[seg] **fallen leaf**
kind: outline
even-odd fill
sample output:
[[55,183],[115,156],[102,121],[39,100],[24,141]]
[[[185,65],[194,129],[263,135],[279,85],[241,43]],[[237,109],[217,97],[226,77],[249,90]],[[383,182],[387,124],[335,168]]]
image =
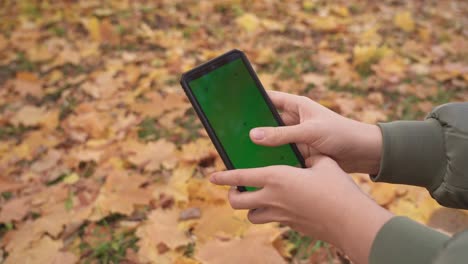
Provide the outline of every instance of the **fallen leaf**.
[[21,124],[25,126],[37,126],[41,124],[45,117],[47,113],[45,109],[42,107],[38,107],[27,105],[23,107],[13,116],[13,117],[10,121],[13,125],[17,126]]
[[29,212],[31,208],[30,203],[30,197],[20,197],[22,198],[18,198],[12,199],[7,202],[3,205],[2,205],[0,213],[0,223],[9,223],[12,221],[19,221],[23,219]]
[[42,173],[47,171],[53,168],[58,165],[58,163],[62,155],[62,152],[52,149],[42,158],[35,162],[31,165],[31,170],[38,173]]
[[412,17],[411,13],[408,11],[398,12],[394,17],[394,21],[393,19],[395,25],[406,32],[410,32],[414,31],[415,27],[415,24]]
[[441,230],[448,233],[452,235],[456,233],[464,231],[468,228],[468,214],[466,210],[465,211],[449,208],[438,208],[431,213],[427,222],[428,226]]
[[81,85],[81,89],[91,96],[95,98],[108,98],[114,95],[121,85],[115,79],[112,72],[103,72],[98,74],[93,80],[86,82]]
[[196,226],[194,232],[199,242],[204,243],[212,239],[217,236],[226,237],[224,236],[235,237],[243,234],[250,225],[245,216],[245,211],[242,216],[227,204],[220,206],[207,206],[202,208],[202,216]]
[[334,5],[336,6],[332,6],[331,11],[335,14],[342,17],[348,17],[350,15],[349,12],[348,8],[346,6],[342,6]]
[[5,178],[0,176],[0,193],[9,192],[13,192],[25,186],[25,184],[20,182],[16,182]]
[[43,95],[42,83],[34,73],[28,72],[19,72],[16,74],[16,78],[14,82],[14,90],[20,94],[22,96],[30,95],[39,98]]
[[368,63],[376,63],[382,58],[393,54],[392,50],[384,46],[380,47],[378,47],[374,45],[366,45],[360,46],[358,45],[354,47],[353,52],[353,63],[356,67],[356,65],[360,65]]
[[236,19],[236,22],[238,26],[247,32],[252,32],[258,29],[258,27],[260,23],[260,21],[256,15],[251,13],[246,13]]
[[209,158],[214,158],[217,154],[217,153],[210,140],[206,138],[200,138],[187,144],[183,145],[180,156],[182,160],[189,162],[200,162],[201,160],[205,160]]
[[372,185],[372,188],[370,193],[371,195],[378,204],[382,206],[385,206],[393,202],[397,195],[396,190],[398,187],[394,185],[383,183],[376,183]]
[[92,39],[97,42],[100,42],[101,40],[100,21],[95,17],[90,17],[92,18],[85,19],[82,21],[85,27],[89,33]]
[[335,17],[331,16],[326,16],[322,17],[318,16],[320,17],[314,17],[309,20],[309,24],[311,25],[314,30],[325,32],[337,32],[341,30],[342,26]]
[[6,264],[29,263],[53,263],[56,258],[60,258],[63,253],[59,251],[63,245],[62,241],[53,240],[47,236],[45,236],[37,242],[33,242],[31,246],[25,250],[21,252],[14,252],[10,253],[4,263]]
[[127,149],[130,153],[128,159],[131,163],[135,165],[143,168],[148,171],[160,170],[165,163],[169,162],[169,165],[174,163],[170,161],[174,159],[173,155],[175,154],[175,145],[172,143],[164,139],[161,139],[155,142],[150,142],[146,144],[137,143],[133,143],[133,147]]
[[183,221],[187,220],[196,219],[200,218],[201,214],[200,208],[194,207],[190,207],[192,208],[188,208],[180,212],[179,217],[179,221]]
[[[126,215],[130,215],[133,211],[135,206],[148,204],[152,198],[151,193],[152,189],[140,187],[149,179],[138,174],[128,175],[128,173],[113,170],[109,174],[105,183],[101,188],[100,192],[94,204],[94,209],[93,214],[89,219],[99,220],[111,213],[118,213]],[[125,196],[125,200],[121,198]]]
[[4,50],[8,45],[8,41],[6,39],[3,34],[0,34],[0,51]]
[[148,217],[145,223],[137,229],[136,236],[140,239],[138,242],[139,249],[138,254],[140,261],[157,263],[161,257],[157,250],[158,246],[162,244],[168,247],[168,249],[175,249],[181,246],[188,244],[190,241],[184,230],[178,227],[177,223],[179,216],[179,212],[176,210],[163,210],[159,209],[151,212]]
[[218,264],[216,263],[228,264],[232,263],[233,264],[243,263],[247,264],[268,263],[286,263],[286,262],[275,248],[272,243],[274,239],[278,234],[278,229],[270,227],[264,228],[251,227],[242,238],[234,238],[226,241],[222,240],[211,240],[201,246],[197,251],[195,257],[203,263]]
[[193,174],[195,169],[195,165],[186,164],[182,162],[179,166],[174,169],[170,178],[165,186],[155,188],[154,192],[153,192],[152,196],[157,199],[163,195],[169,195],[173,197],[177,203],[181,204],[183,203],[187,203],[189,198],[188,193],[188,183]]

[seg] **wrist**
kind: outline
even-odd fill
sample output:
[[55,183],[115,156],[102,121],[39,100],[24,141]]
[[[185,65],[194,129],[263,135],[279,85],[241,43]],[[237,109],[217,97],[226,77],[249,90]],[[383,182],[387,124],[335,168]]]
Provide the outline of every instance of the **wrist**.
[[380,128],[376,125],[369,124],[353,121],[354,123],[355,129],[353,129],[354,133],[352,133],[354,138],[355,139],[350,142],[354,142],[353,146],[354,152],[352,155],[355,166],[354,170],[351,172],[355,172],[371,174],[378,174],[380,167],[381,158],[382,152],[382,134]]
[[366,156],[364,158],[368,160],[368,165],[365,172],[369,174],[379,174],[382,152],[382,133],[380,129],[377,125],[371,125],[365,124],[369,127],[365,130],[368,131],[368,136],[365,143],[364,143],[366,147],[365,151],[367,151],[362,155]]

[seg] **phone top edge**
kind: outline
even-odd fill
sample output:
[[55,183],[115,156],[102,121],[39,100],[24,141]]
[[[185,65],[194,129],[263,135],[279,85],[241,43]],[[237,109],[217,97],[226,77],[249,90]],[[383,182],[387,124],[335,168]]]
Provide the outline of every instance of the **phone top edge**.
[[181,81],[189,82],[198,78],[214,70],[219,66],[230,62],[238,58],[246,58],[245,54],[241,50],[233,49],[227,52],[226,52],[221,55],[214,58],[197,66],[190,70],[185,72],[181,76]]

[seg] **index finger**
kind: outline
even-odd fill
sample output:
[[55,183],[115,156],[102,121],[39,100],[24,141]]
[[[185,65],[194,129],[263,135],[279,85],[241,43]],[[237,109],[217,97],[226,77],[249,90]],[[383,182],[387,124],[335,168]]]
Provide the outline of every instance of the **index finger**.
[[268,89],[267,93],[269,97],[275,106],[276,107],[281,110],[290,111],[296,111],[298,106],[303,100],[304,99],[300,96],[296,95],[277,91],[269,90]]
[[274,174],[283,173],[288,166],[278,165],[280,166],[271,166],[258,168],[230,170],[221,172],[217,172],[211,175],[210,180],[213,183],[219,185],[242,186],[260,187],[264,187],[267,183],[270,177],[276,175]]

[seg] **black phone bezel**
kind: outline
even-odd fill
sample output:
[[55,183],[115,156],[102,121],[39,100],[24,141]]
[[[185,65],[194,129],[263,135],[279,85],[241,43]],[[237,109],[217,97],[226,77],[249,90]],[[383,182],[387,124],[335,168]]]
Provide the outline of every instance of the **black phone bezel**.
[[[202,76],[230,62],[240,58],[248,70],[255,82],[257,87],[262,95],[279,126],[283,126],[285,125],[263,86],[249,61],[246,56],[241,50],[234,49],[225,53],[182,74],[180,83],[185,93],[195,110],[216,149],[221,157],[227,169],[231,170],[235,169],[231,161],[223,147],[214,130],[211,126],[206,116],[191,90],[189,85],[190,81],[197,79]],[[289,143],[292,149],[303,168],[305,168],[305,161],[295,143]],[[245,186],[237,186],[239,191],[246,191]]]

